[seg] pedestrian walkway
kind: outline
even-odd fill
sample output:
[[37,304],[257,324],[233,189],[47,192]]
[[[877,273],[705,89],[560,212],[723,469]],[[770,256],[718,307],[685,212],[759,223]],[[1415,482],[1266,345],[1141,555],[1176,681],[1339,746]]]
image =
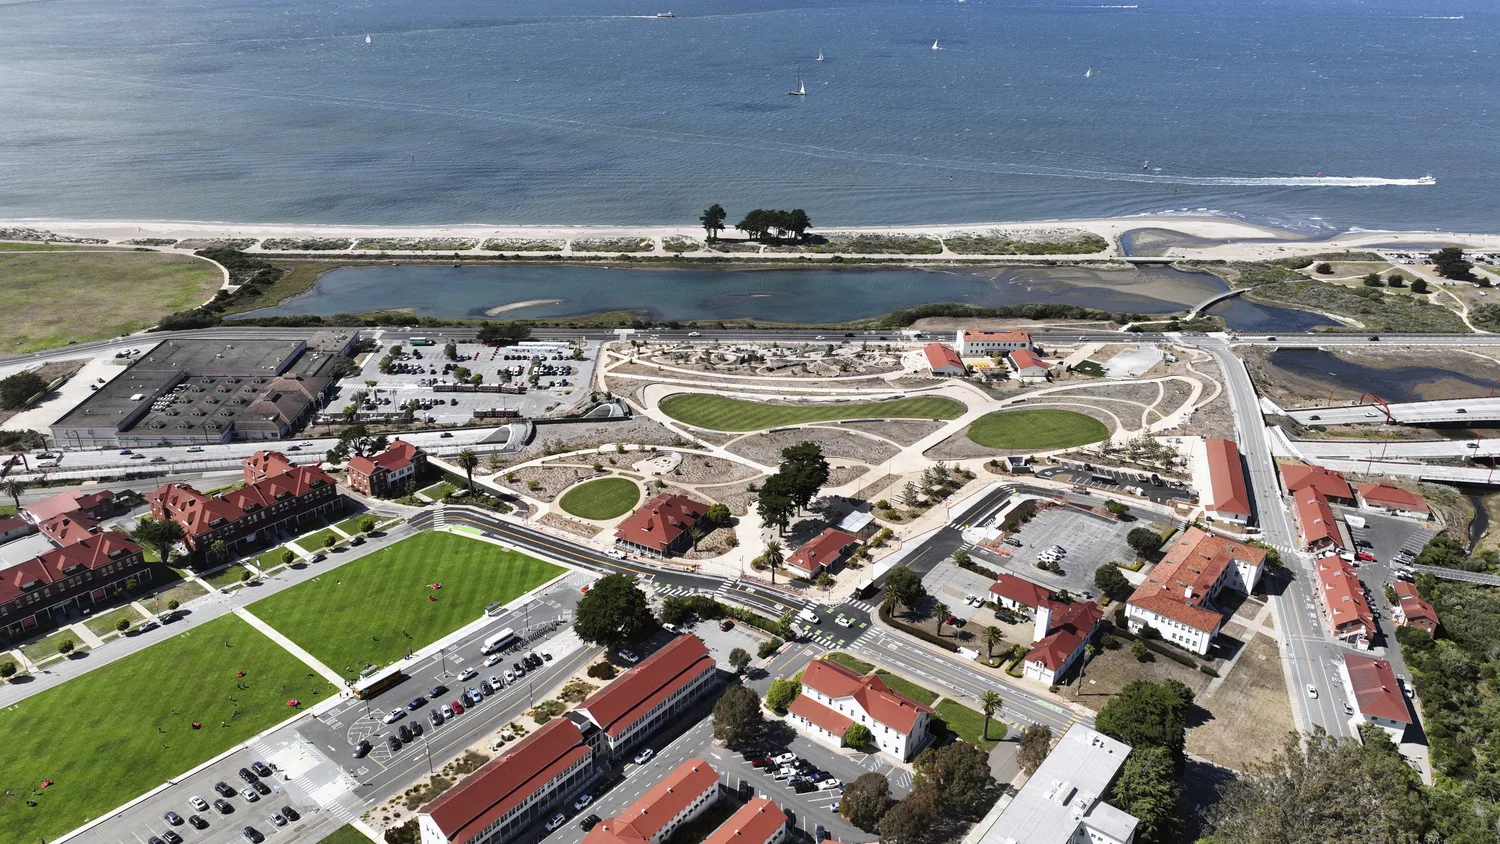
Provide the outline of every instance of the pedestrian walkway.
[[91,649],[101,647],[105,642],[90,630],[81,622],[72,624],[67,628],[72,630],[78,637],[81,641]]
[[243,607],[236,607],[232,612],[264,634],[318,673],[339,689],[344,688],[345,679],[281,633],[255,616]]

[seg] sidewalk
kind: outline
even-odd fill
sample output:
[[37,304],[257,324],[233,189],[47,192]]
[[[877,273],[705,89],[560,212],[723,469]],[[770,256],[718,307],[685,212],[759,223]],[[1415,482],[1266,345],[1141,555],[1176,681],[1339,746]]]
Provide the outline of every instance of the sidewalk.
[[344,678],[322,663],[305,650],[243,607],[236,607],[232,612],[271,639],[305,664],[320,674],[337,688],[342,689],[345,682]]

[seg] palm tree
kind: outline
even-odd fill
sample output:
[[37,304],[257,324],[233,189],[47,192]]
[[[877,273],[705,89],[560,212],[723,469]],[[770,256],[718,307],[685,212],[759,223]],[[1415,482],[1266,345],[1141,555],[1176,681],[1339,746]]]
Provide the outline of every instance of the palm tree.
[[4,482],[3,487],[5,493],[11,496],[18,512],[20,508],[19,496],[28,488],[26,482],[18,479],[9,479]]
[[210,544],[209,551],[209,556],[217,562],[222,563],[228,560],[229,554],[229,548],[226,542],[222,540],[215,540]]
[[1003,632],[996,626],[986,627],[985,640],[987,647],[987,654],[989,658],[993,659],[993,650],[995,646],[1003,641]]
[[935,613],[937,634],[941,637],[941,629],[943,622],[948,616],[950,609],[946,603],[938,602],[933,609]]
[[479,464],[479,458],[472,448],[465,448],[455,457],[455,464],[465,471],[470,494],[474,493],[473,475],[473,471]]
[[888,591],[884,593],[881,606],[883,611],[887,614],[893,614],[896,608],[899,604],[899,600],[894,593]]
[[1087,664],[1097,654],[1097,648],[1091,643],[1084,646],[1083,660],[1080,665],[1078,683],[1075,689],[1075,699],[1081,689]]
[[696,551],[698,542],[701,540],[704,535],[703,530],[696,525],[693,525],[689,530],[692,546],[692,550]]
[[773,540],[767,544],[766,549],[762,556],[762,560],[768,567],[771,573],[771,582],[774,586],[776,569],[783,564],[784,560],[782,552],[782,547],[779,541]]
[[993,691],[985,691],[981,697],[982,710],[984,715],[983,734],[984,738],[988,740],[988,726],[993,715],[1003,707],[1003,701],[997,693]]

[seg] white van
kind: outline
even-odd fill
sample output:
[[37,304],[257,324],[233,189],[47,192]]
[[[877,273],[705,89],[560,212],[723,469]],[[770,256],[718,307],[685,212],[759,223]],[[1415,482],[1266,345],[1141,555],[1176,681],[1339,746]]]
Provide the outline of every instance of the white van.
[[808,608],[804,607],[797,615],[797,619],[813,625],[820,624],[820,617]]

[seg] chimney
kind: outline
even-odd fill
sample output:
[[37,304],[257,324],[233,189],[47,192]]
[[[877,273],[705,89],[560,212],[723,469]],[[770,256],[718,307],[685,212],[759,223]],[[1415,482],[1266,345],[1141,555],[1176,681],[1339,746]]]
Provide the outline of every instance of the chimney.
[[1184,598],[1190,600],[1193,598],[1193,593],[1191,585],[1186,585],[1188,586],[1184,586]]

